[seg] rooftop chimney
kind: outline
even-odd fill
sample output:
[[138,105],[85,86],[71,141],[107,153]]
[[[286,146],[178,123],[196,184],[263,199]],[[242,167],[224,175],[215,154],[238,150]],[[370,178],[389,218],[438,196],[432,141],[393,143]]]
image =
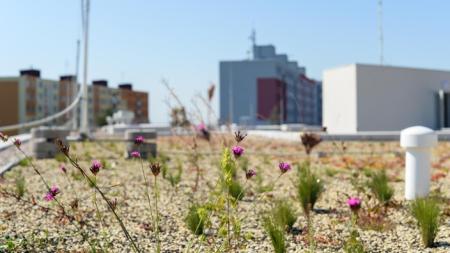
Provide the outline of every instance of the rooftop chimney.
[[92,82],[94,86],[100,86],[107,87],[108,85],[108,84],[107,80],[95,80]]
[[20,70],[20,76],[31,76],[35,77],[40,78],[40,70],[32,69],[27,69],[23,70]]
[[74,76],[76,75],[63,75],[61,76],[60,77],[60,81],[74,81],[76,77]]
[[130,83],[123,83],[125,84],[120,84],[118,85],[119,89],[130,90],[132,90],[132,84]]

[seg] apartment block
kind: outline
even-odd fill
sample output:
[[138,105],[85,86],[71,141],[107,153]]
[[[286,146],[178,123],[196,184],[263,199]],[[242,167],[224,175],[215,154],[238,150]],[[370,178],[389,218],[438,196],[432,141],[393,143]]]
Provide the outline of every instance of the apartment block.
[[[76,77],[72,75],[67,75],[61,76],[59,80],[53,80],[41,78],[40,70],[30,69],[20,71],[20,75],[12,77],[0,77],[0,109],[0,126],[9,125],[33,121],[57,113],[70,105],[78,92],[80,86],[76,81]],[[131,84],[121,85],[117,88],[108,87],[108,82],[105,80],[95,80],[92,84],[88,86],[88,100],[89,124],[93,127],[98,126],[106,115],[118,110],[127,110],[135,113],[135,123],[145,123],[149,122],[148,109],[148,92],[134,91]],[[50,125],[63,125],[72,126],[73,112],[47,124]],[[81,102],[77,109],[77,121],[80,122]],[[17,131],[9,133],[14,135]]]

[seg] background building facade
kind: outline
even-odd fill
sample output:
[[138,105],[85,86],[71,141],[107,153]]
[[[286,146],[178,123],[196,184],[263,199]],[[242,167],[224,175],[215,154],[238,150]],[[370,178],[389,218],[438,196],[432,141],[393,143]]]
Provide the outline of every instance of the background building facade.
[[[76,81],[75,76],[69,75],[61,76],[59,80],[51,80],[41,78],[39,70],[21,70],[19,76],[13,77],[4,77],[0,78],[0,106],[7,109],[0,110],[0,126],[9,125],[37,120],[56,113],[69,106],[72,102],[77,93],[80,86]],[[148,92],[133,91],[131,83],[125,86],[121,85],[117,88],[108,87],[107,80],[95,80],[93,84],[88,86],[88,99],[89,125],[95,127],[106,123],[106,116],[111,115],[114,111],[121,110],[127,110],[133,112],[135,116],[135,123],[145,123],[149,122],[148,108]],[[65,115],[50,124],[73,126],[73,110],[72,113]],[[80,122],[81,102],[77,109],[77,121]]]
[[313,125],[321,125],[321,83],[306,77],[305,68],[298,66],[297,61],[290,61],[286,54],[277,54],[273,45],[261,46],[253,45],[253,58],[249,60],[225,61],[220,61],[220,123],[258,124],[301,123]]
[[435,129],[450,126],[440,123],[440,113],[442,112],[444,118],[450,119],[449,102],[440,107],[439,90],[448,90],[448,82],[450,78],[450,71],[445,71],[374,65],[353,64],[324,71],[323,78],[323,109],[324,124],[330,133],[352,133],[362,131],[398,131],[411,126],[420,125]]

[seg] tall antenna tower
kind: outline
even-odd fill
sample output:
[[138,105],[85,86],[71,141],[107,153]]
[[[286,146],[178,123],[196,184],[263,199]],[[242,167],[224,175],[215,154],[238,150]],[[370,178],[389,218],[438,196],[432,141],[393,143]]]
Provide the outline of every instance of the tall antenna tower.
[[384,41],[383,22],[383,2],[382,0],[378,0],[378,6],[379,26],[379,30],[380,56],[380,65],[383,65],[384,63]]

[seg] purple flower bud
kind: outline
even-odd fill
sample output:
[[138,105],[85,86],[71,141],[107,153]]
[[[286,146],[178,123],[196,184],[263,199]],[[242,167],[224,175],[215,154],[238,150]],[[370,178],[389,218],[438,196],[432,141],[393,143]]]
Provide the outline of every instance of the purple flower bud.
[[14,145],[19,148],[20,148],[20,147],[22,143],[20,139],[14,139]]
[[95,160],[92,162],[91,169],[90,167],[91,172],[95,175],[97,175],[97,174],[101,168],[102,166],[101,162],[97,160]]
[[234,153],[235,158],[239,158],[244,152],[244,148],[243,148],[239,146],[234,146],[232,149],[233,155]]
[[239,131],[235,132],[235,139],[237,143],[239,143],[244,140],[247,135],[247,134],[242,133],[238,130]]
[[280,162],[279,164],[279,168],[282,174],[283,174],[289,171],[290,169],[291,171],[291,165],[289,163],[285,162]]
[[151,165],[150,163],[150,168],[152,172],[155,177],[159,175],[161,168],[160,164],[158,163],[152,163]]
[[360,198],[356,197],[350,197],[347,201],[347,203],[351,210],[354,211],[354,212],[359,210],[361,206],[361,202],[362,202]]
[[56,195],[60,193],[59,188],[56,186],[52,186],[49,191],[45,194],[44,199],[44,200],[49,201],[51,201],[55,199]]
[[131,151],[131,156],[134,158],[140,158],[141,156],[139,152],[137,151],[133,151],[132,153]]
[[60,165],[60,169],[63,173],[67,173],[67,172],[66,168],[64,164],[62,164]]
[[144,137],[142,136],[138,136],[134,139],[136,140],[134,141],[136,145],[140,145],[140,144],[144,143]]
[[256,175],[256,174],[255,170],[251,169],[249,169],[246,173],[246,177],[247,179],[251,179],[252,177]]

